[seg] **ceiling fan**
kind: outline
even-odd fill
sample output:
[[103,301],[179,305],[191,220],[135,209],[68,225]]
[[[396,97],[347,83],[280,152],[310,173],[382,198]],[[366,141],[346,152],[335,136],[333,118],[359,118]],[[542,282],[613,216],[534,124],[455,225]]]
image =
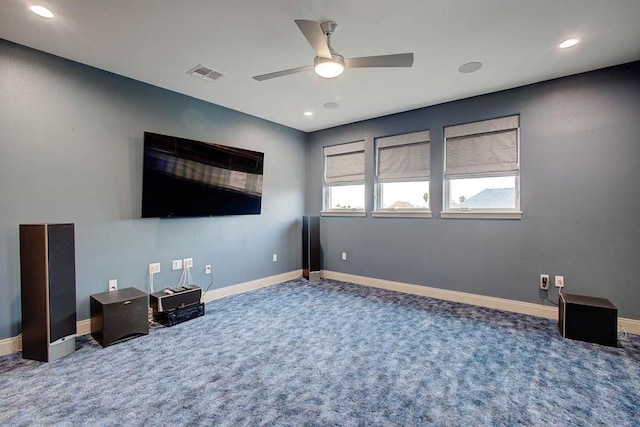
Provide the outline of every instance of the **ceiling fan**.
[[337,22],[331,21],[320,22],[309,20],[295,20],[295,22],[316,53],[313,65],[305,66],[254,76],[255,81],[263,81],[313,69],[320,76],[326,78],[333,78],[339,76],[347,68],[384,67],[412,67],[414,57],[413,53],[407,53],[351,58],[346,59],[331,47],[331,37],[337,26]]

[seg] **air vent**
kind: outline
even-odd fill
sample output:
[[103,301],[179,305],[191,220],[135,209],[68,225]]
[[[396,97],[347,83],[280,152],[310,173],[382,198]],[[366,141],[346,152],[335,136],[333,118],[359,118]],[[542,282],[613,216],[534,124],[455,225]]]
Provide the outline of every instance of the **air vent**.
[[208,67],[200,64],[187,72],[189,74],[197,78],[209,81],[214,81],[224,76],[224,74]]

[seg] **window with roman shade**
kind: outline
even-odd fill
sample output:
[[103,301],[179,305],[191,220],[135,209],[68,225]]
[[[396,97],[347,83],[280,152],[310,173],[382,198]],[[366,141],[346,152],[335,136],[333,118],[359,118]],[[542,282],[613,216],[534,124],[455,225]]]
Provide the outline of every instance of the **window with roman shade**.
[[444,182],[445,188],[445,212],[477,212],[481,211],[506,212],[520,212],[519,191],[519,115],[505,117],[458,125],[444,128],[445,148]]
[[429,203],[430,157],[430,134],[428,130],[387,137],[376,138],[375,142],[376,152],[376,180],[377,186],[376,201],[376,214],[382,214],[392,212],[412,212],[428,211]]
[[343,212],[364,211],[365,153],[364,141],[360,141],[338,145],[323,147],[324,163],[324,212],[337,211]]

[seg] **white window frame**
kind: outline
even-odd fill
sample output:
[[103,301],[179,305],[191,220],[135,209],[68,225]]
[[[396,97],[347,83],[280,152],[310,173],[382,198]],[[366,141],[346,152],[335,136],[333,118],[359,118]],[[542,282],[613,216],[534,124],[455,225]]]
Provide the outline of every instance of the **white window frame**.
[[[361,209],[354,208],[350,209],[344,209],[330,208],[331,204],[331,189],[336,187],[350,185],[363,185],[363,190],[364,202],[366,205],[365,167],[365,145],[363,140],[354,142],[323,147],[323,211],[319,214],[322,216],[358,216],[362,217],[366,216],[366,206]],[[350,155],[362,156],[362,170],[347,176],[336,178],[328,178],[327,166],[329,156]]]
[[[522,219],[522,212],[520,206],[520,119],[518,115],[504,117],[459,125],[444,127],[444,143],[443,210],[440,218],[472,218],[495,219]],[[502,171],[467,173],[452,174],[447,172],[447,140],[458,137],[475,136],[485,136],[495,132],[505,132],[515,130],[516,143],[515,169],[508,171]],[[450,200],[450,181],[458,179],[504,177],[513,175],[514,179],[515,202],[513,208],[457,208],[449,206]]]
[[[421,182],[426,181],[428,186],[427,194],[431,195],[430,186],[431,182],[430,175],[430,134],[429,130],[415,132],[387,137],[375,138],[375,151],[376,181],[375,186],[376,190],[375,204],[376,208],[372,213],[372,217],[395,217],[418,218],[428,218],[432,216],[429,207],[429,200],[426,208],[382,208],[383,192],[383,184],[398,182],[404,183],[413,182]],[[425,144],[427,152],[427,162],[423,176],[402,176],[402,172],[398,172],[399,177],[389,177],[381,178],[380,163],[380,153],[381,149],[411,145],[415,144]]]

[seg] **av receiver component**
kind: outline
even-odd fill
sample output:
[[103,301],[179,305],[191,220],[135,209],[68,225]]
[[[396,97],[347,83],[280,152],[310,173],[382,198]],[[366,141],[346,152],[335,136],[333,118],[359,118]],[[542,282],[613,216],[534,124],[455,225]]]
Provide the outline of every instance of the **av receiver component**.
[[150,294],[150,305],[155,312],[164,312],[173,310],[201,302],[202,290],[200,287],[192,285],[188,285],[180,288],[168,288],[161,291]]
[[205,315],[205,307],[204,303],[199,303],[165,312],[154,312],[154,320],[166,326],[171,326]]

